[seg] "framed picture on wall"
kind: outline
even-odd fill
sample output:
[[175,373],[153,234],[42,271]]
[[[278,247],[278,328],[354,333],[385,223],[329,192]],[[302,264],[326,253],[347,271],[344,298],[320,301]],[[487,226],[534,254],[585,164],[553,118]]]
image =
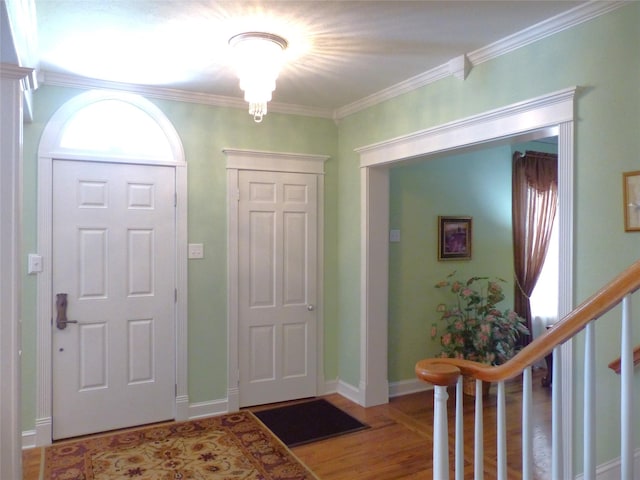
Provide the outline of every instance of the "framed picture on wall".
[[471,260],[472,250],[472,217],[468,216],[438,216],[438,260]]
[[629,232],[636,231],[640,231],[640,171],[623,172],[623,194],[625,231]]

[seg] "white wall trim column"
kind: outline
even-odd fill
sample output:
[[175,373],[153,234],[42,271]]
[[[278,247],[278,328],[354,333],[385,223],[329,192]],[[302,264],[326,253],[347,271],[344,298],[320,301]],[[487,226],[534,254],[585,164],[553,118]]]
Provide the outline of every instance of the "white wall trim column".
[[[356,149],[360,155],[361,177],[361,323],[361,350],[360,387],[361,403],[366,406],[375,405],[384,399],[380,392],[388,384],[387,371],[388,346],[386,341],[388,324],[386,305],[380,298],[388,299],[388,255],[385,250],[388,241],[389,167],[400,164],[407,160],[422,157],[426,160],[445,153],[454,153],[457,149],[485,146],[511,138],[521,141],[557,135],[559,152],[559,227],[560,257],[559,282],[561,286],[559,306],[561,316],[571,311],[573,304],[573,240],[572,236],[573,214],[573,144],[574,98],[578,87],[573,87],[486,112],[470,117]],[[572,366],[572,342],[567,342],[562,348],[562,378],[563,418],[564,478],[572,478],[573,413]],[[381,188],[387,182],[387,188]]]
[[[573,291],[573,258],[574,240],[573,236],[574,226],[573,208],[574,190],[574,126],[573,121],[559,122],[558,143],[558,196],[559,208],[558,212],[559,244],[559,294],[558,313],[559,319],[571,312],[574,306]],[[565,343],[561,348],[561,359],[560,363],[562,384],[562,405],[563,457],[565,461],[563,468],[564,478],[574,478],[573,471],[573,440],[572,436],[574,419],[573,412],[573,340]]]
[[361,217],[361,295],[360,348],[360,378],[359,387],[361,404],[366,407],[388,403],[389,396],[387,351],[388,347],[387,325],[388,301],[388,235],[379,233],[389,231],[389,174],[387,168],[372,168],[362,167],[361,172],[361,203],[367,206]]
[[0,132],[0,195],[0,478],[22,478],[21,447],[21,407],[20,403],[21,377],[21,311],[22,259],[21,244],[23,135],[23,81],[32,74],[33,69],[19,67],[15,65],[0,64],[0,124],[3,128]]

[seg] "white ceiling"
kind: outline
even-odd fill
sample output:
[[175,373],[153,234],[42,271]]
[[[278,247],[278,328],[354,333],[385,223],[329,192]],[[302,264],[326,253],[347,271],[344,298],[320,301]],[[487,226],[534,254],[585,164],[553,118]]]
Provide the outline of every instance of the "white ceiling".
[[273,103],[329,111],[338,110],[444,66],[451,60],[465,54],[470,57],[478,51],[515,34],[543,29],[585,7],[586,1],[483,1],[259,1],[165,0],[35,0],[37,23],[37,56],[45,84],[48,76],[84,77],[106,81],[149,86],[241,100],[242,94],[230,66],[228,38],[242,31],[268,31],[285,37],[289,42],[289,59],[277,82]]

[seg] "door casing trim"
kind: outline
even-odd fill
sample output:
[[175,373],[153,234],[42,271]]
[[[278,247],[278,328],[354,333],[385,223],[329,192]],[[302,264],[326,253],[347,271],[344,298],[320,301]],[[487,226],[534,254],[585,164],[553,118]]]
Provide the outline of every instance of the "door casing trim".
[[[574,182],[574,99],[579,87],[570,87],[565,89],[434,127],[355,149],[360,156],[361,219],[360,306],[360,364],[359,403],[365,407],[388,403],[387,356],[388,292],[389,168],[405,161],[422,157],[426,160],[454,152],[459,149],[476,147],[517,138],[523,141],[554,135],[558,135],[559,231],[559,317],[564,316],[573,309],[573,219]],[[564,478],[573,478],[573,341],[568,341],[560,347],[560,378],[554,378],[562,393],[561,418],[561,440],[565,462],[560,466]]]
[[[51,323],[53,315],[52,272],[51,266],[52,250],[52,173],[54,160],[80,160],[84,161],[172,166],[175,170],[176,194],[176,250],[175,254],[177,299],[175,313],[176,363],[175,367],[176,393],[174,412],[175,420],[186,420],[188,416],[187,365],[187,169],[182,143],[174,127],[161,110],[151,102],[138,95],[121,92],[92,90],[74,97],[57,110],[45,127],[38,150],[37,225],[37,249],[42,258],[42,270],[37,277],[37,306],[36,399],[35,446],[51,445],[52,439],[52,378]],[[160,158],[133,159],[122,157],[101,156],[89,151],[85,156],[80,152],[70,152],[60,148],[59,143],[66,122],[82,108],[96,102],[115,99],[130,103],[146,112],[158,124],[165,134],[171,149],[169,154]]]
[[325,388],[323,355],[324,349],[324,330],[323,311],[324,298],[323,289],[324,267],[324,163],[331,157],[323,155],[300,154],[224,148],[223,151],[227,158],[227,246],[228,250],[227,263],[227,330],[228,366],[227,409],[231,412],[239,410],[240,400],[240,389],[238,319],[238,283],[239,279],[238,242],[239,213],[238,208],[238,175],[240,170],[255,170],[294,173],[303,173],[316,174],[318,178],[318,222],[317,283],[317,326],[316,330],[317,350],[316,394],[323,393]]

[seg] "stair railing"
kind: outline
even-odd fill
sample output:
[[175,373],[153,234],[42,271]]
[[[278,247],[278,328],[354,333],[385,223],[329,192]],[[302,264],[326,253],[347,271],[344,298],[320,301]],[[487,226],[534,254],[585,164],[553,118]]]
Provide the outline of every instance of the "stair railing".
[[[462,359],[432,358],[419,361],[414,369],[418,378],[434,385],[433,480],[449,480],[449,446],[447,410],[448,388],[456,385],[455,443],[454,464],[455,480],[464,479],[464,459],[462,381],[463,376],[474,378],[476,382],[474,443],[474,479],[483,479],[483,416],[482,381],[497,383],[497,479],[507,480],[505,381],[522,374],[523,389],[522,402],[522,480],[531,480],[533,476],[532,381],[532,365],[554,352],[553,379],[559,379],[560,346],[585,329],[584,430],[584,480],[595,479],[596,472],[595,457],[595,321],[621,303],[622,309],[620,368],[621,374],[621,480],[635,479],[633,469],[633,451],[634,445],[632,423],[634,405],[633,398],[633,378],[634,352],[632,342],[631,295],[640,288],[640,261],[638,261],[577,307],[503,365],[492,366]],[[552,456],[551,475],[553,480],[561,480],[562,451],[560,438],[560,388],[554,388],[552,402]]]
[[[617,359],[609,363],[608,367],[618,374],[622,373],[621,372],[621,359],[619,356]],[[634,348],[633,353],[633,366],[636,367],[640,362],[640,345]]]

